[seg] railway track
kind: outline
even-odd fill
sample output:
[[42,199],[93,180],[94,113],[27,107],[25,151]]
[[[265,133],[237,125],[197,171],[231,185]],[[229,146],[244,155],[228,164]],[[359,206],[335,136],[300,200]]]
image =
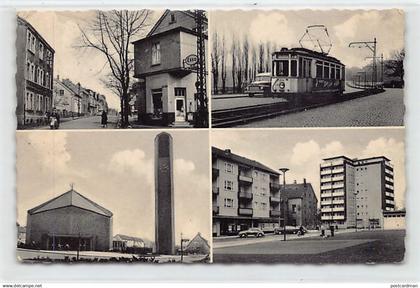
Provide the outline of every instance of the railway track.
[[243,107],[235,108],[223,109],[212,111],[212,127],[216,128],[231,127],[262,119],[270,118],[275,116],[297,112],[331,104],[342,102],[353,99],[380,93],[384,91],[383,89],[369,89],[345,94],[341,98],[337,98],[325,102],[305,104],[301,104],[297,106],[289,102],[283,102],[268,104],[255,105]]

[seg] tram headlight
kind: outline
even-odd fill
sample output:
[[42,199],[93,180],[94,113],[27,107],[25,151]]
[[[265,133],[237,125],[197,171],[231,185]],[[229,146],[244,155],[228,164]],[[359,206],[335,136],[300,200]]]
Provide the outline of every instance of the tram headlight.
[[285,87],[285,83],[284,82],[280,82],[279,84],[279,88],[282,89],[286,88]]

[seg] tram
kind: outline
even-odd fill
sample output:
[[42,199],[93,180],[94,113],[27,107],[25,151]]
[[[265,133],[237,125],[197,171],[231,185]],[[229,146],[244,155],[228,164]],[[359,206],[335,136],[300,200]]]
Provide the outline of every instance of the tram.
[[335,58],[322,53],[305,48],[284,48],[272,54],[272,65],[271,92],[274,96],[278,96],[282,97],[286,96],[301,95],[321,96],[328,95],[339,95],[343,93],[345,89],[345,65]]

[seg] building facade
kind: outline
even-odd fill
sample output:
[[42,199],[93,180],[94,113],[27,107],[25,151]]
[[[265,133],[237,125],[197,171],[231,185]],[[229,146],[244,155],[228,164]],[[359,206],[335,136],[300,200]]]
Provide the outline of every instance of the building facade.
[[107,251],[112,248],[112,232],[113,214],[108,210],[88,199],[72,189],[65,193],[42,204],[29,210],[27,214],[26,243],[46,250],[78,250],[79,245],[81,250]]
[[202,233],[198,233],[194,238],[190,240],[183,251],[184,252],[190,254],[196,254],[205,255],[210,254],[210,246],[208,242],[201,234]]
[[[197,37],[194,13],[189,11],[173,11],[167,10],[156,23],[146,37],[134,42],[134,48],[135,70],[134,77],[142,81],[137,89],[138,117],[139,122],[147,124],[187,126],[194,122],[194,118],[197,110],[196,89],[195,84],[197,80],[194,64],[187,61],[197,57]],[[205,40],[205,47],[207,47],[207,40]],[[207,20],[205,26],[207,30]]]
[[286,184],[286,187],[281,190],[281,199],[284,204],[285,202],[287,215],[286,220],[286,225],[295,226],[303,226],[309,229],[314,229],[319,224],[317,218],[317,205],[318,201],[312,186],[311,184],[306,182],[306,179],[303,179],[303,183],[298,183],[290,184]]
[[279,226],[280,220],[280,194],[279,173],[264,165],[256,161],[232,153],[229,149],[224,150],[214,147],[212,149],[212,186],[213,228],[213,236],[230,235],[236,235],[239,231],[247,229],[251,227],[258,227],[267,232],[272,231]]
[[53,108],[59,113],[61,117],[65,118],[66,117],[72,117],[79,116],[81,112],[81,99],[80,95],[69,87],[58,78],[55,78],[54,81],[53,105]]
[[351,159],[344,156],[329,158],[324,159],[320,166],[321,194],[321,222],[336,225],[343,228],[378,228],[383,227],[383,211],[393,211],[395,207],[394,196],[394,186],[393,167],[388,158],[382,156],[363,159]]
[[55,51],[39,33],[34,28],[31,24],[22,18],[18,16],[17,21],[16,54],[17,52],[16,62],[17,66],[16,77],[16,85],[17,101],[16,114],[18,127],[31,126],[46,124],[47,120],[46,114],[52,112],[53,94],[53,78],[54,56]]

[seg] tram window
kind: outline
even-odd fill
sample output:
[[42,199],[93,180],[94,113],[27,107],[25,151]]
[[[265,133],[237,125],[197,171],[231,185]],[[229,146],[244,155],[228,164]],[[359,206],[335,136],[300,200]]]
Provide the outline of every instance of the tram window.
[[316,78],[322,78],[323,67],[322,64],[318,64],[317,62],[316,67]]
[[335,68],[333,65],[331,68],[330,75],[330,79],[335,79]]
[[307,75],[306,73],[307,77],[311,77],[312,72],[310,71],[312,71],[311,68],[311,62],[309,59],[307,62]]
[[276,76],[288,76],[289,66],[289,61],[287,60],[283,60],[281,61],[276,61],[277,67],[276,72]]
[[306,63],[306,61],[303,61],[303,58],[299,57],[299,75],[300,77],[304,77],[304,70],[305,72],[304,68],[305,68],[303,63],[307,64]]
[[336,79],[340,79],[340,68],[341,67],[337,66],[336,71]]
[[296,77],[297,75],[297,61],[295,60],[291,60],[291,75],[292,77]]
[[325,63],[324,70],[323,78],[329,78],[329,73],[330,67],[329,69],[329,64]]

